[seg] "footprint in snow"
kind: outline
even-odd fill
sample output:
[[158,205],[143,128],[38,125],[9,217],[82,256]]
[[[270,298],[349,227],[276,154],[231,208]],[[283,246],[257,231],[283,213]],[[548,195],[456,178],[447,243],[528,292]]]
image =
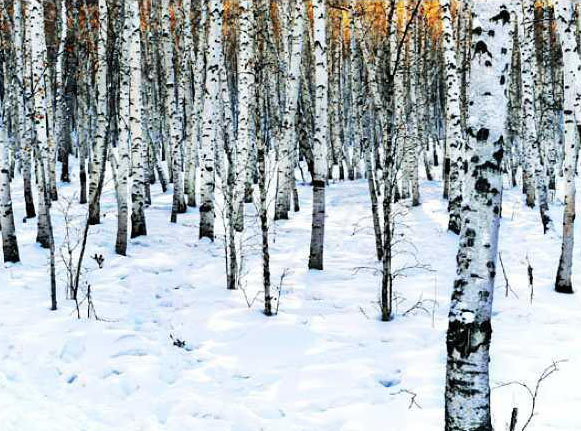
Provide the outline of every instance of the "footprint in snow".
[[379,384],[386,388],[390,388],[398,385],[401,383],[401,379],[397,378],[393,378],[389,379],[381,379],[379,380]]

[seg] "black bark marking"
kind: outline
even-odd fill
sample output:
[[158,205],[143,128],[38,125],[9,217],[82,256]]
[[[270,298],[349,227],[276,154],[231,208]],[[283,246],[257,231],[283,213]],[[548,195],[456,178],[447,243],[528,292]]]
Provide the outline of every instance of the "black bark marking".
[[510,14],[508,10],[504,9],[497,15],[492,18],[491,17],[491,22],[498,23],[498,21],[502,21],[502,24],[505,25],[509,23],[510,23],[511,19]]
[[482,193],[488,193],[490,190],[490,185],[489,181],[485,178],[480,178],[476,181],[475,186],[475,188],[477,192]]
[[480,141],[486,141],[488,138],[490,133],[489,129],[485,128],[481,128],[477,133],[476,138]]
[[483,41],[478,41],[474,49],[475,53],[475,55],[481,55],[488,54],[491,58],[491,55],[488,49],[487,44]]
[[454,351],[458,352],[462,358],[466,358],[472,353],[476,352],[483,346],[489,346],[492,333],[492,329],[490,320],[486,320],[482,322],[474,322],[468,323],[458,320],[454,320],[450,322],[447,334],[447,347],[448,355],[452,357]]

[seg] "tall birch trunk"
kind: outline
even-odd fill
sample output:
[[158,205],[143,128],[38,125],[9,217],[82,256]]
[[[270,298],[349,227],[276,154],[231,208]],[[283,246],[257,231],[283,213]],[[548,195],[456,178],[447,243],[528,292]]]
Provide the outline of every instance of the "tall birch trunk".
[[240,5],[240,24],[238,70],[238,118],[236,180],[236,189],[234,195],[235,227],[239,233],[244,229],[244,198],[248,173],[249,154],[252,144],[252,101],[255,95],[255,43],[254,39],[255,23],[251,0],[241,0]]
[[446,140],[449,150],[450,168],[448,201],[449,218],[448,229],[452,232],[459,234],[461,229],[462,182],[463,150],[463,142],[461,118],[460,91],[460,82],[458,72],[458,62],[455,43],[450,0],[441,0],[440,4],[442,16],[444,57],[446,72]]
[[278,183],[275,209],[275,220],[288,219],[290,208],[291,194],[294,183],[294,156],[296,145],[296,117],[300,86],[300,73],[302,54],[304,27],[304,2],[296,0],[292,13],[292,25],[289,58],[289,67],[284,86],[284,101],[282,119],[282,133],[279,145],[278,173],[277,182]]
[[2,242],[4,262],[10,262],[15,263],[20,261],[18,245],[15,227],[13,210],[11,197],[9,143],[5,124],[0,124],[0,149],[1,153],[0,166],[0,224],[2,232]]
[[563,221],[562,247],[555,284],[555,290],[560,293],[573,293],[572,276],[574,233],[576,187],[575,183],[579,148],[578,136],[579,130],[575,130],[581,122],[581,116],[577,116],[581,101],[579,90],[579,85],[581,65],[579,56],[576,51],[577,45],[575,37],[575,20],[576,16],[573,3],[568,0],[561,0],[556,3],[556,17],[561,46],[563,52],[564,74],[564,152],[565,202]]
[[[193,177],[196,178],[196,168],[199,162],[197,159],[201,146],[201,139],[203,120],[204,94],[205,72],[205,55],[207,39],[206,34],[206,21],[207,9],[206,2],[202,1],[199,6],[200,8],[200,18],[198,23],[197,36],[197,45],[194,68],[193,79],[194,94],[193,109],[194,120],[193,125],[193,143],[196,153],[196,160],[194,160],[195,165],[193,171]],[[192,193],[188,198],[188,206],[196,206],[195,184],[194,183]]]
[[327,170],[328,105],[328,73],[327,60],[326,11],[325,0],[314,0],[313,5],[314,26],[315,72],[315,131],[313,143],[314,171],[313,182],[313,203],[312,226],[309,263],[309,269],[323,270],[325,216],[325,194]]
[[42,83],[47,59],[47,52],[44,25],[44,16],[43,5],[40,0],[29,0],[27,4],[27,48],[31,54],[31,92],[33,96],[31,103],[31,116],[34,127],[37,158],[37,178],[39,197],[39,209],[37,241],[41,246],[50,250],[51,301],[51,309],[56,311],[57,305],[56,294],[55,249],[50,209],[50,199],[47,188],[48,182],[48,140],[46,114],[45,108],[47,101]]
[[[179,70],[179,62],[175,59],[180,57],[178,42],[177,44],[176,30],[172,31],[170,28],[170,0],[164,0],[162,4],[164,9],[163,30],[164,51],[163,55],[164,61],[164,78],[165,82],[164,95],[165,128],[167,132],[164,140],[171,150],[171,155],[170,159],[174,190],[171,217],[171,223],[177,223],[177,214],[186,212],[186,204],[184,196],[184,187],[182,165],[182,133],[180,129],[180,115],[178,115],[179,87],[175,85],[180,73],[186,73],[186,70]],[[175,4],[173,13],[175,14]]]
[[506,74],[511,60],[511,15],[506,1],[502,0],[476,1],[473,6],[472,63],[470,94],[471,105],[468,120],[468,150],[470,161],[466,178],[466,200],[462,208],[463,222],[457,259],[457,273],[450,308],[447,338],[447,374],[445,400],[445,431],[492,431],[490,404],[489,365],[489,351],[492,332],[491,319],[501,206],[503,145],[506,110],[505,84],[508,78]]
[[91,163],[91,167],[89,189],[89,224],[94,225],[100,223],[100,200],[105,174],[107,154],[107,131],[108,127],[107,108],[108,99],[107,96],[107,29],[108,25],[107,6],[106,0],[99,0],[98,4],[99,10],[99,33],[98,38],[96,83],[97,87],[96,103],[97,107],[97,126],[95,138],[95,149]]
[[[28,129],[32,125],[28,124],[29,112],[27,114],[27,105],[30,106],[30,102],[26,102],[32,95],[28,92],[24,90],[18,100],[17,111],[20,118],[18,131],[21,148],[21,156],[23,185],[26,215],[27,218],[34,218],[36,214],[32,189],[32,135]],[[25,63],[24,54],[29,51],[29,47],[25,45],[25,39],[22,2],[18,0],[14,2],[13,21],[14,19],[14,39],[16,59],[15,63],[14,78],[18,80],[16,84],[17,88],[26,88],[25,82]]]
[[[523,112],[524,120],[524,142],[528,167],[534,167],[534,176],[536,183],[536,190],[544,233],[546,233],[552,224],[548,211],[548,192],[545,169],[542,162],[543,153],[540,149],[539,135],[537,131],[537,120],[535,116],[542,117],[544,113],[538,113],[536,108],[540,107],[541,103],[535,103],[540,89],[536,55],[534,51],[535,0],[527,0],[523,3],[524,33],[522,56]],[[529,198],[527,193],[527,204]]]
[[120,44],[120,82],[119,113],[118,128],[119,126],[117,149],[118,159],[116,189],[118,214],[117,215],[117,233],[115,249],[117,254],[122,255],[126,255],[127,248],[128,226],[128,178],[130,166],[129,141],[130,107],[130,85],[131,71],[129,65],[130,57],[131,22],[132,18],[129,14],[135,11],[130,10],[129,2],[125,2],[123,13],[124,26]]
[[131,194],[132,198],[131,231],[131,238],[147,235],[146,220],[144,211],[146,186],[145,172],[146,148],[143,138],[142,125],[142,112],[143,106],[142,102],[141,37],[141,26],[139,2],[130,2],[130,16],[131,31],[129,64],[131,77],[130,86],[130,117],[131,149],[132,183]]
[[215,167],[214,154],[219,130],[216,122],[220,109],[220,78],[221,64],[223,60],[222,49],[222,27],[223,3],[218,0],[211,0],[209,4],[209,30],[207,46],[206,73],[203,118],[201,134],[201,194],[200,217],[200,229],[199,234],[200,238],[214,239],[214,227],[215,215],[214,200],[215,178]]

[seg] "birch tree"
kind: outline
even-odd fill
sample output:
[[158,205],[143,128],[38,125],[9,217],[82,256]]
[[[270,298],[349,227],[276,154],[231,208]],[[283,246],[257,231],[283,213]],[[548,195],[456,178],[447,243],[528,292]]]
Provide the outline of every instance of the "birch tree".
[[313,31],[314,35],[315,87],[315,128],[313,146],[314,169],[312,182],[313,190],[313,203],[312,226],[309,262],[309,269],[323,270],[325,215],[325,195],[327,168],[327,146],[328,124],[327,104],[328,98],[328,84],[326,20],[326,9],[325,0],[314,0],[313,7],[314,26]]
[[492,332],[491,324],[492,304],[497,255],[502,183],[502,163],[506,106],[505,87],[507,80],[508,65],[511,61],[510,48],[511,16],[508,3],[503,0],[475,2],[473,8],[472,52],[470,94],[471,102],[467,130],[470,161],[466,178],[466,201],[462,208],[463,223],[457,258],[457,273],[451,301],[447,336],[446,431],[477,431],[492,430],[490,408],[489,365],[489,351]]
[[17,0],[14,3],[13,17],[14,25],[13,29],[14,35],[15,58],[14,78],[16,87],[23,89],[21,96],[17,98],[17,113],[20,118],[18,130],[18,135],[21,151],[21,158],[23,186],[26,214],[26,218],[34,218],[36,214],[32,189],[32,135],[28,129],[29,125],[27,122],[29,118],[26,111],[31,95],[27,90],[25,72],[25,53],[28,52],[28,48],[25,44],[25,38],[22,2]]
[[[170,5],[170,0],[164,0],[162,4],[164,16],[162,21],[163,23],[163,42],[164,50],[163,55],[164,63],[163,67],[165,84],[163,93],[164,97],[164,108],[165,118],[164,133],[166,145],[171,149],[171,169],[174,188],[171,218],[171,222],[177,222],[177,214],[186,212],[186,205],[184,195],[184,187],[182,169],[182,134],[180,128],[180,116],[178,115],[177,102],[180,98],[175,96],[180,92],[176,82],[180,73],[186,73],[186,71],[177,69],[179,64],[175,57],[179,57],[179,45],[178,47],[177,29],[170,29],[171,24],[170,15],[175,17],[176,13],[175,9],[175,5]],[[177,21],[173,27],[178,27]]]
[[248,172],[249,155],[252,145],[252,116],[253,100],[255,93],[255,44],[254,37],[255,25],[253,8],[251,0],[241,0],[240,5],[240,25],[238,71],[238,126],[237,137],[236,190],[234,194],[234,205],[236,230],[242,231],[244,227],[244,196]]
[[462,133],[460,95],[460,83],[458,73],[458,62],[455,43],[450,0],[440,0],[443,31],[442,37],[446,72],[446,141],[449,145],[450,170],[449,201],[449,218],[448,229],[459,235],[461,228],[462,180],[463,157],[462,152],[464,146]]
[[146,219],[144,211],[145,201],[145,170],[146,150],[143,139],[142,124],[142,72],[141,67],[142,61],[141,48],[142,44],[141,37],[141,26],[139,2],[130,1],[130,27],[131,31],[129,63],[130,71],[130,117],[129,122],[131,140],[132,182],[132,191],[131,238],[147,235]]
[[[545,169],[541,160],[543,156],[541,151],[535,115],[537,113],[535,101],[537,96],[534,91],[539,92],[539,81],[536,55],[534,51],[535,0],[526,0],[523,4],[523,13],[524,35],[522,49],[522,76],[524,129],[525,135],[524,139],[526,163],[525,169],[534,169],[534,176],[536,183],[536,193],[539,205],[544,233],[548,231],[551,221],[548,211],[548,192]],[[527,193],[527,204],[530,204],[531,193]]]
[[39,211],[37,241],[42,247],[50,249],[51,303],[51,309],[55,311],[57,307],[56,292],[55,255],[55,248],[50,208],[50,198],[47,188],[48,182],[47,178],[48,172],[48,138],[45,106],[47,102],[46,97],[42,83],[47,59],[46,41],[45,36],[43,3],[39,0],[29,0],[26,7],[27,19],[27,31],[26,44],[31,56],[31,73],[30,92],[33,96],[31,102],[31,122],[34,126],[36,151],[38,155],[37,160],[37,174]]
[[95,144],[91,167],[89,189],[89,223],[93,225],[100,223],[100,200],[105,174],[107,154],[107,135],[108,131],[107,104],[107,30],[108,26],[107,5],[106,0],[98,0],[99,14],[99,26],[97,47],[97,54],[96,91],[97,123],[95,139]]
[[131,71],[129,66],[130,58],[130,46],[132,17],[129,2],[125,2],[123,10],[123,20],[124,24],[120,45],[120,77],[119,118],[118,123],[119,129],[118,136],[117,151],[118,159],[116,189],[118,216],[118,221],[117,236],[115,248],[117,253],[121,255],[126,255],[127,247],[128,225],[128,178],[130,166],[129,141],[129,130],[131,119],[130,105],[131,77]]
[[560,293],[573,293],[572,278],[574,235],[574,224],[576,212],[575,202],[576,196],[576,187],[575,182],[579,148],[578,135],[581,131],[581,89],[579,84],[581,67],[575,35],[575,29],[576,15],[573,3],[568,0],[559,0],[556,4],[556,19],[563,57],[564,69],[564,151],[565,201],[563,224],[562,246],[555,285],[555,290]]
[[223,3],[218,0],[211,0],[208,5],[209,29],[207,47],[206,72],[203,118],[201,134],[201,194],[200,217],[200,238],[214,239],[214,228],[215,210],[214,205],[215,171],[214,155],[218,134],[218,125],[214,123],[218,117],[220,102],[220,79],[221,61],[223,61],[222,46],[222,25]]
[[288,219],[288,213],[290,209],[291,194],[294,183],[294,155],[296,144],[296,115],[299,97],[300,81],[300,72],[302,56],[304,27],[304,1],[296,0],[294,4],[292,15],[292,28],[290,38],[289,66],[284,85],[284,103],[282,123],[282,132],[279,144],[278,179],[275,213],[275,220]]
[[10,262],[15,263],[20,261],[18,244],[15,227],[10,185],[10,170],[9,143],[5,124],[0,124],[0,149],[1,153],[0,166],[0,224],[2,232],[2,243],[4,262]]

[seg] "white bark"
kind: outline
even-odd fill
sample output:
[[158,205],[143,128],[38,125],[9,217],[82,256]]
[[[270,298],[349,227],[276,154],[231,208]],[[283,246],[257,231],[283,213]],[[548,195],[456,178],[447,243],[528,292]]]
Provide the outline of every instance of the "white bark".
[[118,126],[119,128],[117,150],[117,176],[116,189],[118,214],[117,215],[118,221],[116,243],[116,252],[121,255],[126,255],[128,230],[128,179],[130,164],[129,147],[130,103],[130,75],[131,71],[129,66],[130,56],[131,20],[130,14],[135,11],[129,9],[129,2],[126,2],[123,13],[124,25],[120,45],[120,82],[119,113]]
[[107,148],[106,144],[108,123],[107,116],[107,31],[108,21],[106,0],[99,0],[98,4],[99,10],[99,29],[97,47],[98,65],[96,75],[96,79],[97,93],[96,97],[97,117],[97,126],[95,138],[95,150],[92,159],[90,175],[89,194],[89,224],[100,224],[100,197],[105,173]]
[[[542,162],[543,155],[539,148],[539,135],[537,131],[537,115],[540,119],[543,114],[536,109],[542,105],[534,101],[540,97],[536,93],[540,92],[540,81],[534,47],[535,5],[535,0],[527,0],[523,3],[524,35],[522,47],[522,67],[524,135],[524,142],[527,160],[525,168],[534,168],[534,176],[536,183],[536,189],[544,232],[546,233],[552,224],[551,220],[548,214],[548,193],[545,168]],[[527,204],[529,198],[530,192],[527,196]]]
[[13,210],[11,197],[10,180],[10,169],[9,146],[9,142],[6,131],[6,127],[2,123],[0,133],[0,149],[1,153],[0,166],[0,224],[2,232],[2,243],[4,262],[11,262],[15,263],[20,261],[18,245],[15,227]]
[[129,64],[131,77],[130,86],[130,121],[129,125],[131,137],[131,164],[133,168],[132,177],[132,194],[131,238],[147,234],[145,215],[144,211],[145,201],[145,170],[146,150],[142,135],[142,100],[141,41],[140,15],[139,2],[132,2],[130,4],[130,19],[131,31]]
[[314,172],[313,183],[313,213],[311,243],[310,247],[309,268],[323,270],[324,235],[325,221],[325,193],[327,170],[328,109],[328,74],[327,59],[326,12],[325,0],[316,0],[313,2],[315,65],[315,131],[313,143]]
[[[18,99],[16,110],[20,119],[18,130],[18,135],[20,144],[22,169],[22,174],[24,186],[24,194],[26,213],[26,218],[32,218],[36,216],[32,188],[32,176],[31,172],[32,150],[31,133],[27,130],[28,126],[26,111],[26,105],[25,98],[31,94],[27,91],[23,91]],[[14,19],[14,41],[16,57],[14,75],[16,81],[15,86],[20,91],[22,87],[26,88],[24,53],[29,51],[29,46],[25,46],[23,17],[21,0],[16,0],[14,4],[13,21]]]
[[288,214],[290,210],[291,193],[294,180],[294,153],[297,145],[296,138],[296,126],[295,122],[298,103],[300,84],[300,72],[302,55],[304,28],[304,1],[296,0],[292,13],[292,25],[289,58],[289,66],[284,87],[284,101],[282,117],[282,134],[279,142],[277,191],[275,213],[275,220],[288,219]]
[[577,46],[575,36],[575,16],[573,3],[569,0],[559,0],[556,4],[556,20],[563,54],[564,72],[564,121],[565,125],[564,136],[564,150],[565,154],[564,167],[564,176],[566,181],[565,192],[565,205],[563,221],[563,228],[562,247],[555,287],[556,291],[562,293],[573,293],[573,289],[571,277],[572,273],[574,238],[575,205],[576,191],[575,178],[579,145],[578,141],[579,137],[576,128],[581,122],[581,116],[577,114],[581,106],[581,96],[579,90],[579,85],[581,65],[580,59],[576,51]]
[[184,151],[186,156],[184,170],[185,168],[184,181],[184,191],[188,197],[187,206],[196,207],[195,191],[196,187],[196,158],[197,154],[196,141],[194,134],[195,116],[193,110],[194,106],[195,90],[192,84],[193,79],[192,75],[193,57],[195,56],[192,30],[191,7],[191,0],[184,0],[182,7],[183,30],[184,34],[183,38],[184,42],[183,49],[181,54],[180,95],[180,103],[184,104],[185,147]]
[[463,222],[457,259],[457,274],[450,308],[447,341],[446,431],[491,431],[489,371],[489,351],[492,332],[491,324],[492,304],[497,253],[502,183],[502,161],[506,108],[505,85],[511,57],[511,17],[507,2],[503,0],[476,1],[473,8],[472,69],[470,88],[470,99],[473,103],[470,108],[468,126],[470,163],[465,180],[466,199],[462,208]]
[[255,95],[255,43],[254,38],[255,24],[251,0],[241,0],[240,5],[241,14],[240,19],[238,72],[238,118],[236,180],[236,187],[234,195],[234,205],[236,229],[242,231],[244,224],[244,199],[248,173],[249,154],[252,143],[252,108]]
[[180,115],[178,114],[177,103],[180,98],[176,97],[178,92],[176,85],[176,80],[179,73],[184,73],[185,71],[178,71],[178,62],[175,57],[179,57],[179,49],[176,36],[170,28],[170,0],[163,0],[162,4],[163,10],[163,54],[164,90],[163,94],[165,119],[164,126],[165,133],[164,142],[170,148],[171,152],[170,162],[174,189],[171,222],[177,223],[177,214],[185,212],[186,208],[184,196],[184,189],[182,167],[182,137],[180,127]]
[[[206,16],[207,12],[206,1],[200,3],[200,18],[197,38],[198,37],[193,76],[194,93],[193,110],[194,119],[193,124],[193,146],[195,150],[195,158],[190,159],[194,164],[192,175],[196,179],[196,168],[198,165],[198,156],[201,146],[201,139],[203,119],[204,96],[205,68],[204,64],[206,47]],[[188,205],[192,206],[196,206],[195,187],[194,183],[192,193],[188,198]]]
[[39,196],[39,207],[37,241],[43,248],[49,248],[52,240],[50,225],[50,206],[47,187],[48,182],[46,174],[48,170],[48,136],[46,120],[46,99],[45,88],[43,84],[47,52],[46,47],[43,6],[40,0],[33,0],[28,2],[26,11],[27,20],[26,39],[27,49],[30,53],[30,60],[31,78],[29,94],[33,94],[29,113],[36,137],[37,169],[37,180]]
[[214,204],[215,172],[214,153],[219,130],[216,122],[220,109],[220,78],[221,64],[223,60],[222,47],[222,25],[223,5],[220,0],[211,0],[209,4],[209,30],[207,46],[206,73],[203,118],[201,137],[201,194],[200,217],[200,238],[206,237],[214,240],[214,227],[215,211]]
[[450,169],[449,202],[448,206],[449,214],[449,220],[448,229],[456,234],[460,233],[461,226],[462,184],[463,148],[464,144],[462,133],[460,97],[460,83],[458,71],[458,59],[456,53],[456,46],[454,38],[454,30],[452,21],[451,0],[440,0],[440,4],[442,16],[443,36],[443,46],[446,75],[446,141],[449,146]]

